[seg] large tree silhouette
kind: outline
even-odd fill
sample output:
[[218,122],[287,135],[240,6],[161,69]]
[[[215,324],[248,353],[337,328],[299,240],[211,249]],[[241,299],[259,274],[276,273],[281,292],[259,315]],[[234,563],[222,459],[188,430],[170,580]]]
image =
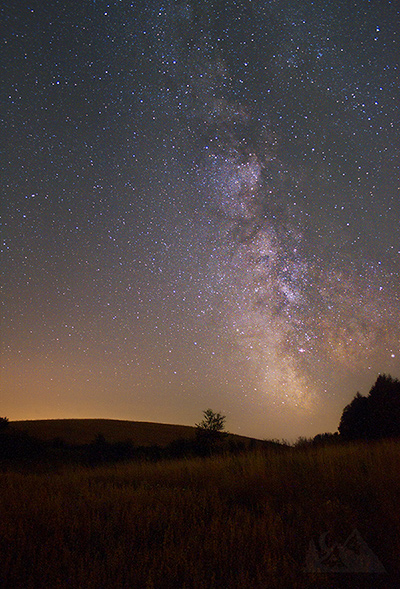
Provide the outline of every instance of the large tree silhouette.
[[400,436],[400,381],[384,374],[379,376],[366,397],[357,393],[351,403],[344,408],[339,426],[340,435],[345,439],[375,439],[387,437],[395,437]]

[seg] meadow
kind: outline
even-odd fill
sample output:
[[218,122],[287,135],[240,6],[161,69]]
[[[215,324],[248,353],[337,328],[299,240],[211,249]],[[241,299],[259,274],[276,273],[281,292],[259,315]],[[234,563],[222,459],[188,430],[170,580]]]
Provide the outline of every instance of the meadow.
[[[355,443],[247,451],[240,454],[188,459],[121,463],[91,468],[74,465],[53,469],[37,466],[36,470],[5,469],[0,475],[0,586],[14,588],[71,588],[196,589],[230,588],[235,589],[361,587],[392,587],[400,576],[400,441],[381,441],[372,443]],[[337,551],[332,550],[329,572],[320,572],[318,561],[311,558],[324,547],[343,546],[352,533],[360,534],[372,557],[372,573],[359,572],[357,562],[345,573],[333,572]],[[383,569],[376,572],[376,562]]]

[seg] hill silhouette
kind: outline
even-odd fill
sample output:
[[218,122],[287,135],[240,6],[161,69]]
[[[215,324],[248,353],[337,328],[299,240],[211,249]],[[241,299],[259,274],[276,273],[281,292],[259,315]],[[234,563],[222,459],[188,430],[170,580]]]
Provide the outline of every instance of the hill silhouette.
[[[196,428],[192,426],[122,420],[108,419],[46,419],[42,420],[32,420],[12,421],[9,425],[18,430],[23,431],[31,436],[40,440],[48,441],[59,438],[69,444],[87,444],[93,441],[98,434],[102,434],[107,441],[113,443],[131,441],[136,446],[151,446],[156,445],[163,447],[179,439],[195,439],[196,433]],[[244,436],[231,435],[234,440],[244,442],[247,446],[253,439]]]

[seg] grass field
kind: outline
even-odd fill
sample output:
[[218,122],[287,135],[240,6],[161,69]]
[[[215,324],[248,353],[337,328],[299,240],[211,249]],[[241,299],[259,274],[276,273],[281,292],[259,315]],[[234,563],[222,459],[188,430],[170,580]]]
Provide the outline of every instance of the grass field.
[[[267,450],[213,458],[121,464],[96,468],[70,467],[51,472],[5,472],[0,474],[0,586],[13,588],[137,588],[248,589],[318,587],[395,587],[395,577],[400,578],[400,441],[384,441],[375,443]],[[310,541],[321,552],[323,546],[343,545],[354,531],[360,534],[372,556],[387,571],[380,573],[358,573],[354,563],[346,573],[320,573],[315,561],[310,561]]]

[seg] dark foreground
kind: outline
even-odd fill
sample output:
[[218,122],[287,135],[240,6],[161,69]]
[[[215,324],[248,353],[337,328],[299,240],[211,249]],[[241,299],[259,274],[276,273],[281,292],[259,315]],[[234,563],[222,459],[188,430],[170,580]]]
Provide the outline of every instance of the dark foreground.
[[273,448],[212,457],[110,464],[90,468],[77,465],[17,472],[11,469],[0,474],[0,586],[14,588],[137,588],[248,589],[318,587],[395,587],[395,577],[400,578],[400,441],[383,441],[378,443],[296,448],[283,451]]

